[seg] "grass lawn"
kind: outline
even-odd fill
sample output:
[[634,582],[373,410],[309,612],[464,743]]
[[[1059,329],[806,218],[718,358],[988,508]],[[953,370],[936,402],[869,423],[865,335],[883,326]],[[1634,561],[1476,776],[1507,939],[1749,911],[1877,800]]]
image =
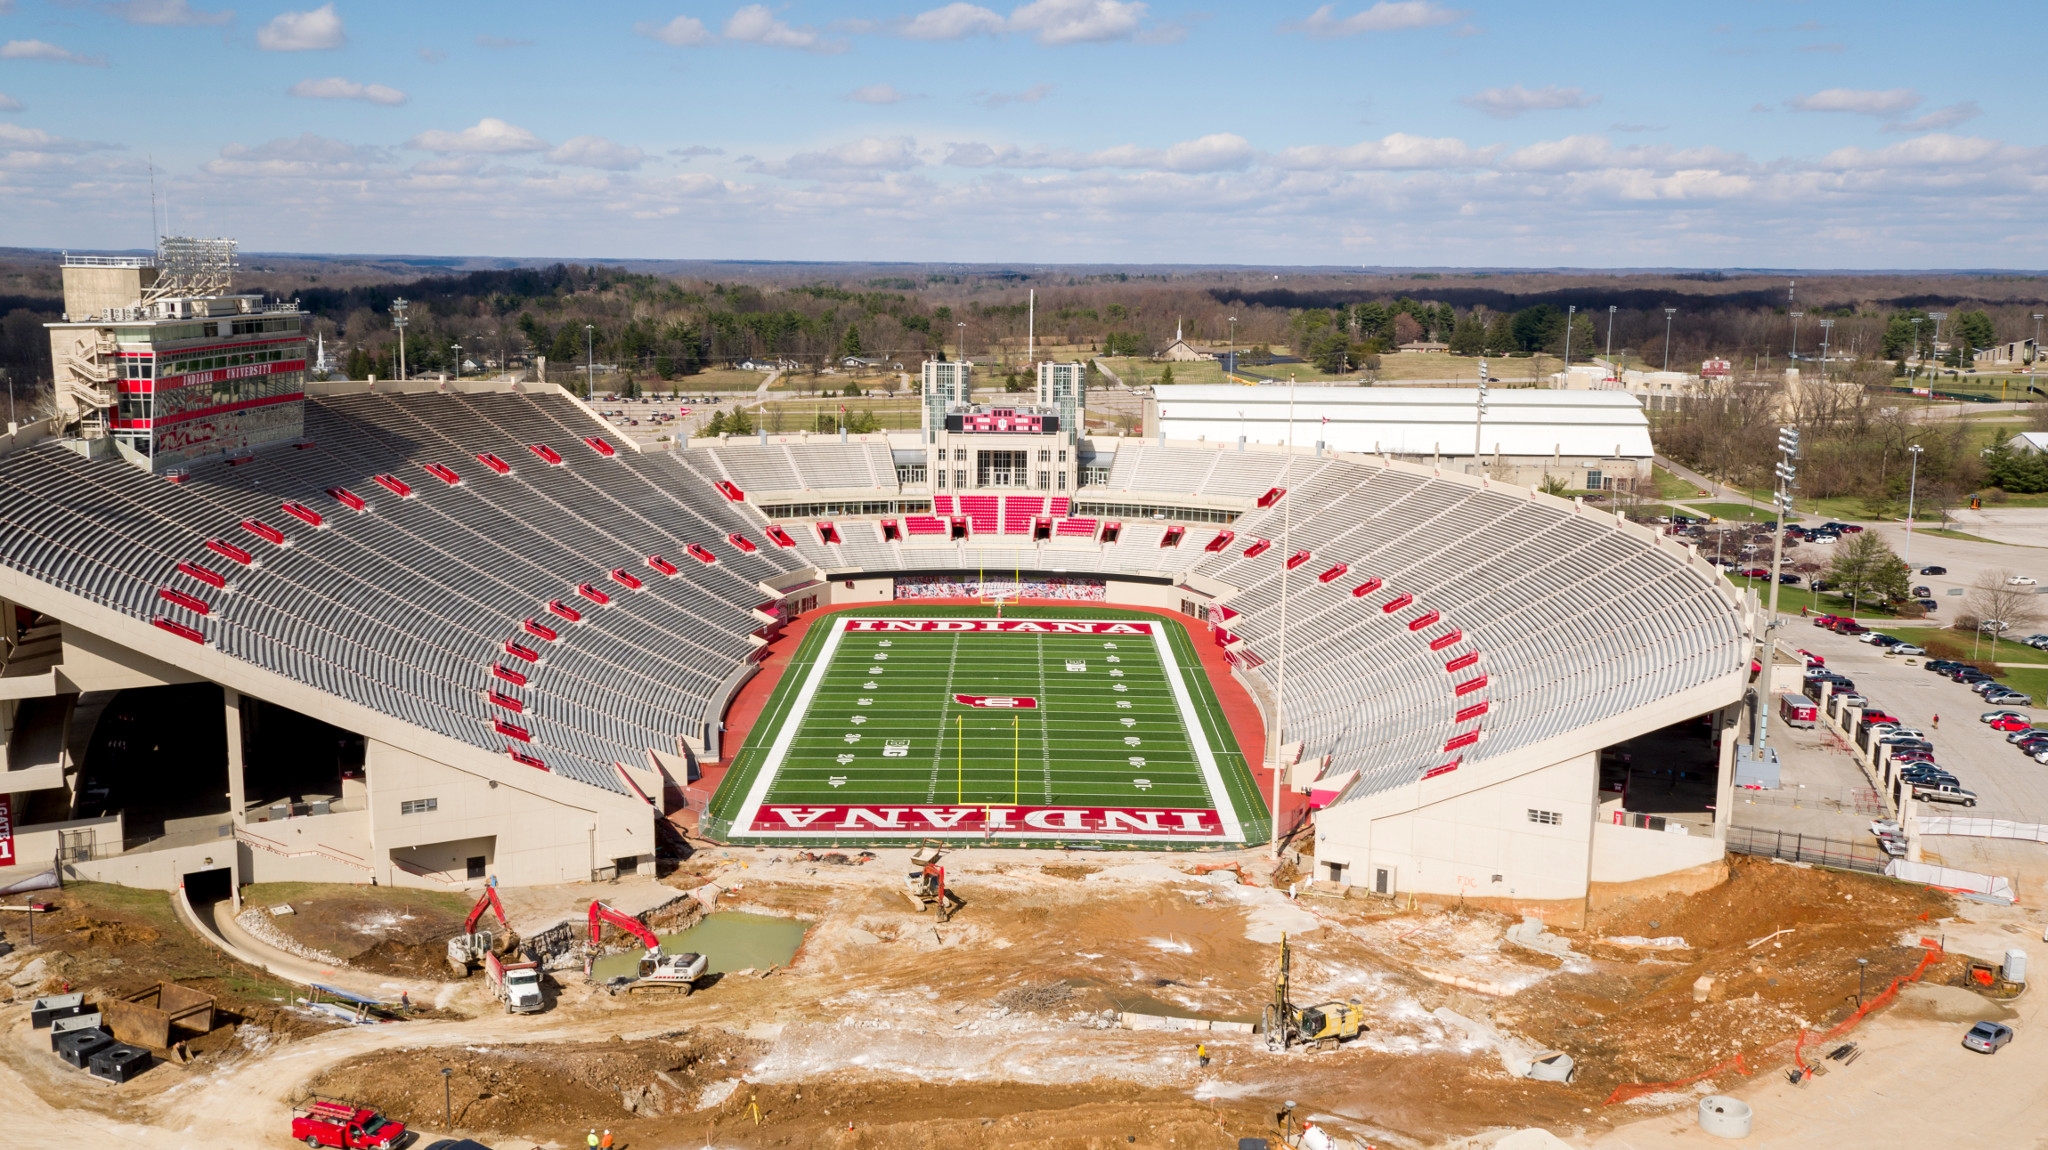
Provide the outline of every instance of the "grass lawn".
[[1114,357],[1101,360],[1128,386],[1135,387],[1148,384],[1157,385],[1166,369],[1170,366],[1175,384],[1218,384],[1226,382],[1220,362],[1214,361],[1199,361],[1170,363],[1135,357]]
[[1994,540],[1952,529],[1936,528],[1921,528],[1916,525],[1914,534],[1931,536],[1940,538],[1981,543],[2001,543],[2001,541]]
[[462,918],[474,903],[476,895],[463,893],[362,885],[287,882],[250,884],[242,888],[245,904],[265,907],[288,903],[298,904],[329,898],[343,897],[354,901],[379,903],[393,907],[424,907]]
[[[1264,808],[1184,628],[1155,616],[1085,606],[1012,608],[1002,613],[1003,633],[966,628],[997,619],[994,607],[926,607],[909,601],[829,617],[813,625],[709,808],[718,836],[735,841],[899,842],[929,837],[983,839],[1023,846],[1092,841],[1176,848],[1262,840],[1268,834]],[[878,629],[877,616],[906,629]]]
[[[1773,510],[1768,503],[1757,507],[1751,507],[1745,504],[1729,502],[1713,502],[1678,500],[1699,511],[1726,521],[1751,522],[1761,522],[1774,518]],[[1794,522],[1800,521],[1795,517]]]
[[750,418],[757,428],[766,428],[772,435],[818,429],[814,421],[821,415],[831,417],[836,421],[839,407],[844,403],[849,419],[859,412],[871,412],[886,429],[915,429],[921,425],[920,407],[915,399],[874,399],[824,396],[814,399],[783,399],[771,400],[750,412]]
[[1653,467],[1652,474],[1654,486],[1654,496],[1659,499],[1681,501],[1693,496],[1699,490],[1696,485],[1675,475],[1661,467]]

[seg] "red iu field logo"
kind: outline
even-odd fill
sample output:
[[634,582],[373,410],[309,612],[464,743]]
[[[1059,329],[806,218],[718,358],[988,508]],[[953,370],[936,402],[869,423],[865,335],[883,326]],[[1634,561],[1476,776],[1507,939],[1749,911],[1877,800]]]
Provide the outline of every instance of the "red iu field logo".
[[1038,701],[1032,697],[1013,697],[957,694],[953,696],[955,702],[969,707],[1011,709],[1035,709]]

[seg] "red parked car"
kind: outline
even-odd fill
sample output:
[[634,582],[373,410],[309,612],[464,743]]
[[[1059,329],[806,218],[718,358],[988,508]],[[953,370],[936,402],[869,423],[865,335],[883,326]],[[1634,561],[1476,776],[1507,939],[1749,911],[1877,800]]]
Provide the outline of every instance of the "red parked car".
[[332,1100],[317,1100],[293,1112],[292,1137],[310,1147],[336,1147],[345,1150],[387,1150],[399,1144],[406,1134],[405,1124],[387,1119],[372,1109]]
[[2002,732],[2010,732],[2028,729],[2033,725],[2025,719],[2011,716],[1994,720],[1990,725],[1991,729]]

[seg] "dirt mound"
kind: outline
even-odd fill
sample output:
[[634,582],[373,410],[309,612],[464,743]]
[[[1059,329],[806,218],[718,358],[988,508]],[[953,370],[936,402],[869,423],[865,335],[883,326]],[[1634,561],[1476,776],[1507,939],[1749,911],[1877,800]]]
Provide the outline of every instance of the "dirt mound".
[[1057,878],[1072,879],[1081,879],[1100,872],[1102,867],[1082,864],[1048,864],[1038,868],[1041,873]]
[[346,959],[348,965],[365,971],[425,979],[444,980],[452,977],[447,962],[445,941],[411,944],[395,939],[386,939]]
[[2016,1017],[2016,1011],[1963,987],[1923,984],[1902,989],[1895,1012],[1905,1017],[1922,1018],[1934,1021],[1963,1023],[1984,1020],[2002,1021]]
[[85,947],[99,949],[112,949],[153,944],[160,938],[159,932],[150,926],[128,921],[112,921],[81,914],[77,920],[63,927],[63,931],[76,943]]
[[592,1124],[628,1133],[627,1141],[654,1142],[653,1120],[693,1112],[706,1087],[737,1076],[761,1052],[761,1045],[719,1030],[703,1029],[656,1039],[555,1044],[479,1045],[380,1052],[331,1066],[306,1083],[307,1094],[352,1098],[406,1121],[440,1123],[444,1104],[441,1068],[452,1068],[453,1117],[457,1128],[569,1142]]

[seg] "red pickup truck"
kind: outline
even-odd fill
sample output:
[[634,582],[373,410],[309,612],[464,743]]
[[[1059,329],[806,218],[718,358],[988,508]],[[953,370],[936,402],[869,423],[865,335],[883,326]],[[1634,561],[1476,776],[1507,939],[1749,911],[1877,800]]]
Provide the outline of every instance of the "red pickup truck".
[[335,1147],[344,1150],[390,1150],[404,1138],[406,1131],[404,1124],[385,1118],[372,1109],[332,1100],[317,1100],[293,1111],[292,1137],[310,1147]]

